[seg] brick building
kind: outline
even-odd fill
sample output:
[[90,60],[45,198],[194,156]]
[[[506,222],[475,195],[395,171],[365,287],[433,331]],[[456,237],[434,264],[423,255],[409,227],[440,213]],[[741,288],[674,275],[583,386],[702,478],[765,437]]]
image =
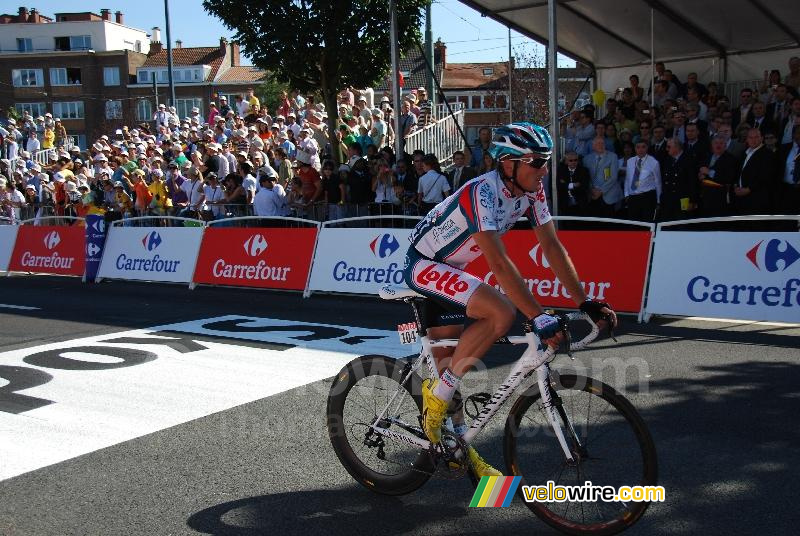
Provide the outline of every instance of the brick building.
[[[69,134],[76,137],[79,145],[84,149],[88,141],[122,126],[151,120],[156,107],[152,78],[157,79],[159,102],[167,102],[169,97],[167,78],[167,54],[160,41],[160,31],[154,27],[151,35],[144,30],[125,26],[123,13],[103,9],[99,15],[91,12],[57,13],[52,17],[44,16],[35,9],[20,7],[17,14],[0,14],[0,117],[6,109],[15,109],[20,116],[26,110],[35,118],[48,112],[61,119]],[[176,90],[176,106],[181,117],[187,116],[192,107],[197,106],[207,116],[209,102],[224,93],[232,103],[234,94],[241,94],[264,78],[264,72],[241,64],[239,45],[221,39],[218,46],[183,48],[178,40],[173,51],[173,74]]]

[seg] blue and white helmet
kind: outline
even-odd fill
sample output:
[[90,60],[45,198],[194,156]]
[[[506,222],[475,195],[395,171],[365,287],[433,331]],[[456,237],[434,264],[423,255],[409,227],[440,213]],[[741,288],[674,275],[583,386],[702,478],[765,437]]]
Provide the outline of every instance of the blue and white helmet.
[[489,147],[489,152],[496,161],[505,156],[520,156],[532,153],[545,156],[551,156],[553,144],[550,134],[544,127],[528,122],[515,122],[495,129],[492,145]]

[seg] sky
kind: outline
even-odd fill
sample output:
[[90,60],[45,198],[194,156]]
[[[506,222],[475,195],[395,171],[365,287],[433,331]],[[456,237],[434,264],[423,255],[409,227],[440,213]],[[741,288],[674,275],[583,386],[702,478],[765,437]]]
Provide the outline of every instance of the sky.
[[[441,38],[447,46],[447,62],[499,62],[508,60],[508,29],[455,0],[434,0],[432,11],[432,31],[434,40]],[[224,36],[230,39],[234,33],[227,30],[219,20],[203,11],[201,0],[169,0],[172,41],[182,40],[184,46],[213,46],[219,44],[219,38]],[[51,16],[56,12],[89,11],[99,14],[102,8],[123,12],[126,25],[149,30],[154,26],[159,26],[162,31],[162,41],[166,39],[163,3],[157,0],[134,2],[129,1],[79,2],[80,7],[65,3],[61,0],[33,0],[26,5],[29,9],[35,7],[44,15]],[[535,57],[544,58],[544,47],[512,30],[511,36],[513,56],[529,58]],[[23,1],[1,0],[0,12],[16,13]],[[559,66],[574,66],[574,62],[559,55]]]

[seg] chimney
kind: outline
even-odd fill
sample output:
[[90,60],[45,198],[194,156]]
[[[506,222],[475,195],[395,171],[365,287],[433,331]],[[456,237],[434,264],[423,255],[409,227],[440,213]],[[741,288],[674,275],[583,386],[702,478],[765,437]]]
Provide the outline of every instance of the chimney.
[[237,41],[233,41],[230,43],[231,51],[231,66],[234,67],[240,66],[240,45]]
[[29,16],[28,21],[32,23],[41,23],[40,17],[38,12],[36,8],[32,8]]
[[122,12],[118,10],[115,14],[115,20],[117,24],[123,25],[124,23],[124,17]]
[[221,37],[220,40],[220,51],[223,56],[226,54],[227,50],[228,41],[225,37]]
[[20,7],[18,11],[18,22],[28,22],[28,11],[26,7]]
[[111,13],[110,9],[101,9],[101,16],[102,20],[107,21],[111,21]]
[[175,48],[178,49],[182,48],[182,40],[179,39],[175,41]]
[[434,44],[434,65],[436,62],[436,56],[438,55],[443,69],[446,68],[446,46],[439,37]]
[[151,30],[151,41],[149,50],[148,55],[151,56],[159,53],[162,49],[161,36],[159,27],[153,27]]

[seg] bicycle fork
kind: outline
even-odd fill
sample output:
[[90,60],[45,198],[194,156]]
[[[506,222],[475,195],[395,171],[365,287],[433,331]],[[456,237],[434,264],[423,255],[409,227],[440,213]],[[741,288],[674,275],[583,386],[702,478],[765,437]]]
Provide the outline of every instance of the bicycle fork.
[[550,368],[546,363],[536,369],[538,387],[542,398],[544,410],[568,463],[574,464],[576,461],[566,439],[559,419],[564,423],[573,441],[580,447],[580,442],[570,420],[563,409],[562,402],[560,398],[550,384]]

